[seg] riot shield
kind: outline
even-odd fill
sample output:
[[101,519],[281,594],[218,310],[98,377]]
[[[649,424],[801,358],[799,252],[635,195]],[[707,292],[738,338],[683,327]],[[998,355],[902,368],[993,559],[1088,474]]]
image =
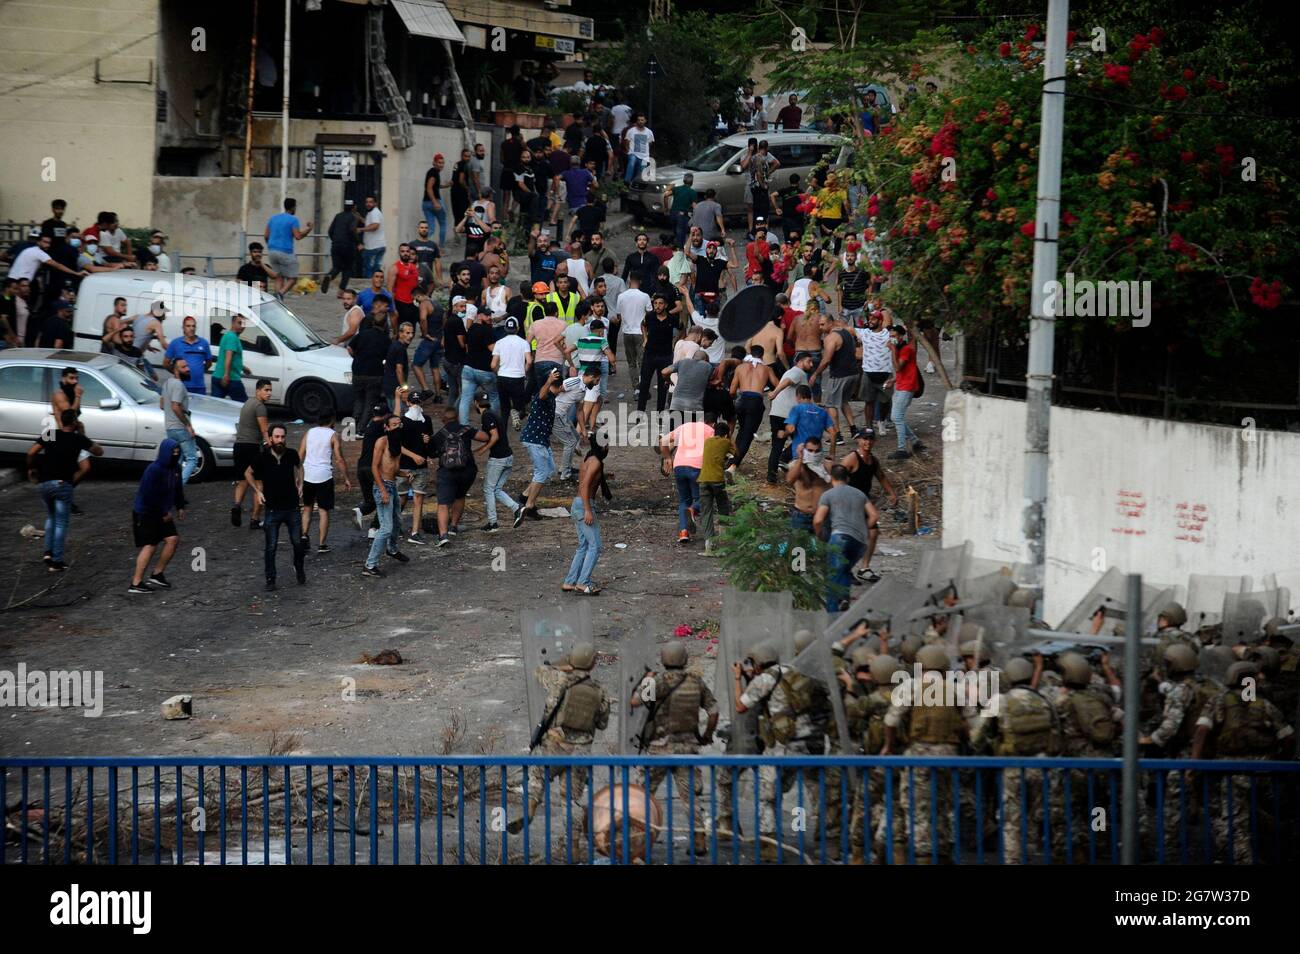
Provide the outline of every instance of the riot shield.
[[1024,608],[985,604],[965,610],[964,619],[968,622],[977,622],[983,626],[993,666],[1001,668],[1011,659],[1024,653],[1034,640],[1028,634],[1030,611]]
[[[800,673],[822,684],[825,688],[833,717],[833,723],[825,726],[827,737],[834,735],[838,738],[841,753],[851,751],[845,710],[839,684],[836,678],[834,662],[830,649],[830,644],[823,639],[817,639],[793,660],[793,668]],[[815,754],[818,747],[814,744],[809,747]]]
[[849,608],[834,619],[824,631],[828,642],[838,641],[854,629],[860,621],[865,620],[872,626],[886,624],[897,614],[914,609],[927,601],[928,595],[925,591],[894,579],[888,579],[877,583],[850,604]]
[[793,656],[792,597],[788,591],[773,593],[740,591],[729,587],[724,592],[723,618],[721,622],[715,678],[715,694],[725,697],[727,711],[733,723],[736,718],[732,678],[732,663],[743,661],[750,647],[760,643],[769,643],[783,660]]
[[573,644],[581,640],[590,641],[592,637],[590,604],[576,601],[566,605],[521,610],[522,647],[525,671],[525,684],[530,730],[534,731],[545,715],[546,691],[536,677],[539,667],[553,663],[571,651]]
[[[1063,619],[1056,629],[1062,632],[1091,633],[1092,617],[1101,608],[1106,615],[1100,635],[1114,635],[1114,623],[1128,618],[1127,576],[1116,567],[1110,567],[1087,593]],[[1144,633],[1153,625],[1162,607],[1172,600],[1171,590],[1144,582],[1142,586],[1142,612],[1141,629]]]
[[935,550],[929,550],[922,553],[915,584],[920,588],[928,590],[939,589],[966,579],[970,574],[973,545],[969,540],[959,546]]
[[[823,609],[810,610],[792,609],[791,614],[791,634],[797,633],[802,630],[808,630],[819,640],[824,640],[824,636],[829,620],[829,614]],[[791,644],[793,648],[793,635]]]
[[995,604],[1005,604],[1011,593],[1016,589],[1016,585],[1009,572],[1005,573],[999,570],[985,575],[973,576],[957,583],[958,596],[963,602],[970,601]]
[[637,755],[649,741],[642,738],[650,710],[644,703],[632,708],[630,701],[639,693],[647,673],[663,670],[659,662],[657,636],[651,621],[646,620],[640,628],[633,627],[619,644],[619,680],[616,692],[611,693],[618,707],[618,755]]
[[1193,633],[1203,627],[1221,623],[1225,596],[1229,594],[1248,592],[1251,588],[1251,578],[1247,576],[1222,576],[1198,574],[1189,575],[1186,609],[1187,621],[1184,628]]
[[1285,589],[1276,588],[1259,591],[1225,594],[1222,612],[1222,640],[1225,645],[1232,645],[1251,641],[1258,637],[1264,621],[1275,616],[1285,617],[1290,601],[1290,595]]
[[1226,681],[1227,670],[1236,660],[1235,653],[1226,645],[1203,647],[1199,653],[1198,670],[1200,676],[1213,682],[1222,687]]

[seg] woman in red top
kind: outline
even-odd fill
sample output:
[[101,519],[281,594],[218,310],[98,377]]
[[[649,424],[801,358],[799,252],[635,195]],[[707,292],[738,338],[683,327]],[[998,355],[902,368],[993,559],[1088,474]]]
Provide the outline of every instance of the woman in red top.
[[398,324],[409,321],[418,328],[419,308],[414,302],[414,292],[419,280],[419,268],[414,251],[408,244],[404,243],[399,248],[399,258],[390,268],[388,279],[388,287],[392,290],[397,310]]
[[[888,455],[888,459],[897,460],[910,458],[912,452],[924,451],[925,447],[906,422],[906,412],[920,385],[919,373],[916,363],[916,345],[909,340],[909,331],[904,325],[893,325],[890,343],[894,373],[895,392],[892,403],[891,417],[897,436],[897,451]],[[907,450],[910,439],[911,451]]]

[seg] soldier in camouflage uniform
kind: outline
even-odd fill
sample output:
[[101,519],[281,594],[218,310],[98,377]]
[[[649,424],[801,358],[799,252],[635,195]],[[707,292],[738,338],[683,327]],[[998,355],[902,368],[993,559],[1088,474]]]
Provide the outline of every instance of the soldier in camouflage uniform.
[[[685,645],[680,642],[665,644],[660,653],[665,673],[648,673],[633,693],[630,704],[633,709],[644,704],[649,708],[646,753],[653,756],[681,754],[697,755],[702,744],[710,744],[718,721],[718,708],[715,698],[700,676],[685,671],[688,655]],[[703,774],[695,768],[673,768],[673,787],[679,796],[691,801],[688,792],[694,792],[693,819],[696,851],[707,850],[707,835],[709,831],[709,808],[703,796]],[[647,787],[652,797],[669,773],[665,766],[654,766],[649,770]],[[699,729],[699,715],[703,711],[707,722],[702,735]]]
[[[894,674],[903,670],[897,660],[888,655],[873,656],[864,646],[853,650],[851,661],[854,669],[853,688],[846,687],[844,699],[851,738],[861,754],[879,755],[884,747],[884,720],[891,704],[891,695],[895,687]],[[865,790],[860,779],[856,779],[850,817],[851,864],[865,864],[865,838],[864,825],[867,821],[867,804],[871,805],[869,821],[872,840],[872,854],[876,863],[884,863],[886,854],[887,822],[885,773],[892,770],[877,767],[867,770]],[[899,862],[904,858],[904,845],[899,841],[893,847],[892,861]],[[895,819],[899,818],[897,803],[898,782],[894,784]],[[899,738],[899,745],[906,745],[906,738]]]
[[[900,686],[884,719],[885,742],[881,755],[894,754],[900,746],[900,736],[905,732],[909,741],[902,754],[920,756],[957,756],[959,744],[967,738],[967,727],[957,706],[949,705],[941,684],[940,704],[925,704],[923,694],[924,686],[914,680]],[[953,796],[949,772],[939,772],[934,779],[935,791],[931,791],[931,769],[917,768],[901,781],[902,823],[911,826],[916,863],[929,865],[936,853],[941,859],[951,844],[951,817]],[[924,645],[916,654],[923,671],[923,680],[938,679],[941,683],[950,665],[948,654],[940,645]],[[938,830],[931,828],[932,798]]]
[[[1281,711],[1272,703],[1255,695],[1255,682],[1258,672],[1254,663],[1242,662],[1230,667],[1227,678],[1228,688],[1208,702],[1197,720],[1192,752],[1193,759],[1205,758],[1206,746],[1212,739],[1217,759],[1263,761],[1284,757],[1294,744],[1294,731],[1286,722]],[[1255,816],[1252,820],[1252,776],[1235,774],[1216,783],[1220,790],[1219,809],[1212,825],[1218,859],[1224,860],[1230,850],[1234,864],[1243,864],[1271,860],[1261,849],[1258,860],[1252,848],[1252,822],[1261,846],[1268,844],[1275,821],[1268,812],[1271,802],[1262,786],[1254,800]]]
[[[824,769],[825,801],[825,819],[819,819],[819,830],[825,833],[827,856],[833,860],[840,860],[843,819],[843,772],[839,767],[829,766]],[[824,686],[824,693],[819,692],[817,698],[826,700],[825,710],[815,718],[824,726],[824,736],[819,747],[816,738],[803,744],[808,754],[824,754],[839,756],[844,754],[832,711],[829,705],[829,691],[841,691],[839,686]],[[796,660],[819,637],[808,629],[801,629],[794,634],[794,648]],[[811,791],[818,793],[818,778],[813,772],[806,772]],[[836,672],[841,670],[837,659],[832,649],[832,663]]]
[[[1113,758],[1123,713],[1118,705],[1119,689],[1117,681],[1106,689],[1093,683],[1093,671],[1086,658],[1075,652],[1066,652],[1056,658],[1062,681],[1055,699],[1051,699],[1061,719],[1063,756],[1077,758]],[[1101,785],[1094,785],[1095,806],[1089,803],[1086,771],[1073,769],[1068,771],[1070,799],[1068,817],[1071,843],[1068,850],[1075,855],[1075,862],[1084,862],[1093,808],[1100,807],[1109,812],[1109,801]],[[1053,850],[1064,856],[1067,851],[1063,784],[1058,786],[1062,824],[1053,831]]]
[[[733,664],[736,713],[755,711],[759,714],[759,731],[766,754],[777,755],[807,755],[812,744],[824,751],[826,724],[821,707],[816,702],[816,682],[798,673],[790,666],[779,664],[776,652],[766,644],[752,647],[749,656],[757,673],[749,685],[741,689],[740,664]],[[791,769],[779,770],[773,766],[762,766],[759,771],[760,791],[760,834],[767,837],[762,847],[765,858],[775,856],[774,839],[777,833],[776,801],[778,786],[783,793],[803,775],[802,791],[793,795],[784,808],[803,806],[806,811],[814,804],[810,773]]]
[[[978,752],[986,744],[996,756],[1015,757],[1045,757],[1059,754],[1061,742],[1060,718],[1051,702],[1030,685],[1034,672],[1034,666],[1023,658],[1009,660],[1003,674],[1005,681],[1004,690],[995,701],[981,711],[978,725],[972,735],[972,745]],[[1009,767],[1002,772],[1002,824],[1005,863],[1020,864],[1026,860],[1024,838],[1031,847],[1039,842],[1043,811],[1043,789],[1048,773]],[[1059,811],[1052,819],[1052,828],[1059,827]]]
[[1279,653],[1278,671],[1271,680],[1270,699],[1279,709],[1292,728],[1297,728],[1296,721],[1300,714],[1300,648],[1292,637],[1282,632],[1281,628],[1288,625],[1285,619],[1276,616],[1266,621],[1263,626],[1266,645]]
[[[717,771],[716,779],[717,797],[716,825],[720,836],[731,836],[743,831],[743,826],[735,816],[738,809],[738,802],[735,798],[735,789],[742,784],[745,773],[751,773],[754,769],[722,766]],[[725,752],[729,755],[757,755],[763,753],[763,746],[758,734],[758,711],[737,712],[729,727],[726,737]],[[740,680],[743,689],[756,675],[748,658],[740,666]],[[752,789],[752,777],[749,783]]]
[[[975,622],[963,622],[960,635],[962,640],[958,650],[962,661],[962,673],[965,678],[965,704],[960,708],[971,737],[974,755],[986,754],[975,743],[975,731],[981,721],[980,691],[986,692],[990,699],[998,693],[1001,682],[1001,671],[992,665],[992,655],[983,626]],[[959,769],[961,810],[961,831],[969,841],[975,832],[977,819],[982,818],[984,838],[997,838],[997,773],[993,770]],[[976,811],[977,786],[984,804],[982,814]],[[977,771],[983,775],[981,786],[976,784]]]
[[[533,753],[540,755],[588,755],[596,732],[607,728],[612,701],[591,675],[596,659],[595,647],[590,642],[580,641],[574,644],[568,658],[562,657],[555,664],[539,666],[534,675],[546,692],[543,724],[547,727]],[[587,771],[572,771],[568,794],[572,804],[573,826],[570,832],[576,855],[586,816],[586,802],[583,795],[587,781]],[[566,767],[533,765],[528,768],[528,801],[526,817],[531,820],[539,804],[543,803],[546,780],[566,774]],[[513,833],[521,831],[525,819],[519,818],[509,823],[508,830]]]
[[1139,710],[1139,719],[1142,724],[1148,724],[1159,716],[1163,708],[1163,702],[1160,691],[1160,670],[1166,648],[1171,644],[1178,643],[1189,646],[1195,654],[1199,655],[1202,646],[1197,638],[1181,629],[1187,620],[1186,612],[1181,604],[1174,602],[1164,607],[1157,619],[1157,631],[1158,645],[1144,657]]
[[[1139,737],[1139,745],[1161,747],[1165,758],[1182,759],[1187,757],[1196,721],[1208,697],[1194,677],[1198,664],[1197,654],[1183,642],[1171,641],[1164,650],[1162,664],[1170,683],[1164,694],[1164,704],[1158,725],[1150,733]],[[1195,787],[1187,784],[1182,770],[1172,770],[1167,773],[1163,808],[1166,851],[1172,855],[1186,840],[1186,832],[1181,829],[1184,802],[1187,809],[1190,830],[1194,831],[1199,799]]]

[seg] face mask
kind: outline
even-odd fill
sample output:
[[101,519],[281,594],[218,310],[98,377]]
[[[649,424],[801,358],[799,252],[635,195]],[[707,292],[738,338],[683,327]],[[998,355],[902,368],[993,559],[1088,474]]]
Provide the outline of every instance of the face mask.
[[79,248],[81,245],[81,240],[77,238],[69,239],[70,246],[74,248]]
[[148,246],[148,250],[155,255],[161,254],[162,250],[162,246],[157,244],[153,244]]
[[97,253],[98,247],[96,244],[92,243],[86,246],[86,250],[89,254],[93,255]]

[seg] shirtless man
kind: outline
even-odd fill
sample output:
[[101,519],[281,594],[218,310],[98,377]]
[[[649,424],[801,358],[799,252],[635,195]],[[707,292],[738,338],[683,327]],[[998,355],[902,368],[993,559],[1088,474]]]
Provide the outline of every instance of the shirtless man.
[[791,517],[791,527],[813,533],[813,519],[823,493],[831,487],[827,463],[822,454],[822,440],[816,437],[809,437],[804,443],[794,448],[791,462],[786,473],[786,482],[794,488],[795,498],[795,510]]
[[[59,387],[53,392],[51,400],[54,422],[61,421],[63,411],[71,409],[80,417],[81,407],[81,401],[84,390],[79,383],[79,374],[76,368],[68,367],[63,370],[60,378]],[[84,431],[84,427],[78,422],[77,431]]]
[[775,388],[779,383],[771,367],[764,363],[764,349],[762,345],[755,344],[750,347],[748,356],[734,369],[730,390],[740,427],[736,443],[737,455],[728,471],[734,475],[736,468],[745,456],[763,419],[765,408],[763,393],[765,389]]
[[877,480],[889,495],[891,506],[898,507],[899,500],[895,489],[888,476],[880,466],[872,451],[876,437],[875,431],[868,427],[857,432],[857,447],[839,461],[849,472],[848,483],[868,497],[867,511],[868,535],[865,552],[858,566],[853,571],[853,576],[861,582],[874,583],[879,581],[879,576],[871,568],[871,562],[878,539],[878,510],[870,499],[870,490],[873,479]]
[[793,337],[795,352],[806,352],[814,359],[814,369],[822,363],[822,336],[820,328],[820,306],[811,296],[804,312],[796,315],[789,329],[789,336]]
[[354,289],[344,289],[339,292],[339,299],[344,309],[342,320],[342,334],[332,343],[336,345],[343,345],[354,337],[360,330],[365,319],[364,310],[356,303],[357,295]]
[[400,529],[400,512],[396,481],[403,451],[401,447],[401,418],[395,413],[386,418],[383,437],[375,442],[371,463],[380,526],[371,546],[362,575],[369,577],[381,577],[386,574],[379,567],[379,556],[384,552],[400,562],[409,562],[408,558],[397,549],[396,536]]
[[127,299],[123,297],[118,297],[114,299],[113,312],[106,317],[102,325],[101,352],[109,353],[111,349],[121,343],[120,335],[123,329],[131,325],[126,320],[128,306]]

